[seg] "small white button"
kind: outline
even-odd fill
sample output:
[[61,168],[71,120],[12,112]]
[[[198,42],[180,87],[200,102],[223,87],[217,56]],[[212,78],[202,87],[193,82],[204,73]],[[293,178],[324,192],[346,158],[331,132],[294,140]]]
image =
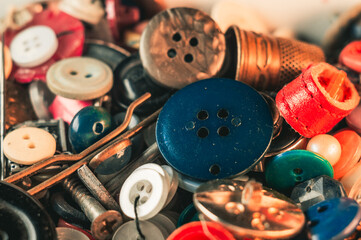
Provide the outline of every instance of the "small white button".
[[137,209],[137,213],[140,220],[145,220],[150,218],[156,215],[163,207],[167,199],[168,194],[169,190],[169,183],[165,177],[160,174],[154,169],[145,168],[135,170],[126,180],[123,185],[120,192],[119,200],[120,206],[125,215],[131,218],[135,219],[134,205],[135,199],[139,196],[140,198],[138,202]]
[[26,165],[30,165],[35,163],[39,161],[53,156],[56,150],[56,140],[51,134],[44,130],[39,128],[29,127],[23,127],[15,130],[6,135],[4,139],[4,153],[7,158],[12,161],[16,163]]
[[50,59],[54,54],[58,47],[58,42],[57,37],[55,33],[50,27],[44,26],[36,26],[30,27],[22,31],[15,36],[10,45],[10,50],[11,56],[14,61],[18,66],[23,67],[33,67],[38,66]]
[[[114,234],[112,240],[136,240],[140,239],[139,234],[137,230],[135,221],[130,221],[120,226],[116,232]],[[154,224],[148,221],[140,221],[139,224],[140,224],[140,228],[143,234],[147,240],[164,240],[166,239],[163,235],[159,228]]]
[[99,0],[64,0],[60,3],[59,7],[61,10],[74,17],[94,25],[98,23],[100,21],[104,14],[104,10],[101,5],[101,1]]
[[240,2],[232,0],[222,0],[214,4],[211,11],[211,17],[216,21],[223,32],[226,32],[228,28],[232,25],[236,25],[243,30],[253,31],[259,33],[269,33],[268,27],[261,17],[258,12],[253,9],[246,4],[241,4]]
[[112,71],[108,65],[96,59],[87,57],[72,57],[59,61],[51,66],[48,71],[46,76],[48,88],[54,93],[65,98],[80,100],[91,100],[102,96],[108,92],[112,88],[113,82],[113,76]]

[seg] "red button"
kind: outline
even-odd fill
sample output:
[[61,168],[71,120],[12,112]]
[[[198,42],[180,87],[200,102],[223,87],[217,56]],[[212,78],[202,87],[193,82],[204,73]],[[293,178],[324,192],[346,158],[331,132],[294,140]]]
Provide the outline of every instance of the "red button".
[[198,221],[194,222],[188,223],[180,227],[173,232],[166,240],[211,240],[215,239],[230,240],[235,240],[232,234],[221,225],[217,223],[213,222],[203,222]]
[[39,25],[44,25],[53,29],[57,36],[58,40],[58,48],[51,59],[40,65],[32,68],[27,68],[14,66],[14,78],[21,83],[28,83],[35,79],[39,79],[45,81],[46,72],[51,65],[58,60],[74,56],[79,56],[82,54],[85,37],[84,34],[84,28],[81,22],[77,19],[63,12],[59,11],[57,12],[49,10],[45,10],[35,15],[32,21],[24,27],[18,30],[8,30],[5,34],[5,42],[8,47],[16,34],[28,27]]
[[339,56],[339,62],[344,65],[353,70],[359,72],[361,72],[361,41],[356,41],[349,43],[341,52]]

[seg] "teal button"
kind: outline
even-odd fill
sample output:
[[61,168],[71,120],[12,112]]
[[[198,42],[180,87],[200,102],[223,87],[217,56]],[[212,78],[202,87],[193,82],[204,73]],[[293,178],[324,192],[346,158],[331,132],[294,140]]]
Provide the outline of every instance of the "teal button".
[[273,158],[266,164],[265,175],[266,181],[268,186],[274,189],[284,193],[289,191],[297,184],[322,175],[326,175],[333,178],[333,169],[330,163],[325,159],[319,155],[315,153],[305,150],[292,150],[278,155]]

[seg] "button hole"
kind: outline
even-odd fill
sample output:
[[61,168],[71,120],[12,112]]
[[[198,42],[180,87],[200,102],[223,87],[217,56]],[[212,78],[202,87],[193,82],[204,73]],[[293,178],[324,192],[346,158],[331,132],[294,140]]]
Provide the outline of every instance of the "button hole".
[[22,138],[25,140],[31,139],[30,138],[28,134],[25,134],[25,136],[24,134]]
[[218,135],[224,137],[228,135],[229,135],[230,131],[230,129],[228,127],[224,126],[220,127],[219,127],[217,131]]
[[203,138],[207,137],[209,134],[209,130],[205,127],[200,127],[202,128],[198,129],[197,133],[198,137]]
[[176,33],[172,36],[173,41],[177,42],[181,40],[183,38],[181,36],[178,32]]
[[193,57],[192,54],[186,54],[184,57],[184,61],[188,63],[191,63],[193,61]]
[[33,143],[29,143],[28,146],[28,148],[33,149],[35,148],[35,144]]
[[140,199],[140,204],[143,204],[147,202],[148,198],[148,197],[145,196]]
[[327,210],[328,209],[328,205],[324,205],[317,208],[318,213],[321,213]]
[[29,48],[25,48],[24,52],[25,51],[27,52],[31,49]]
[[197,38],[193,37],[194,38],[191,38],[189,42],[191,46],[195,47],[196,46],[198,45],[198,41]]
[[309,221],[308,224],[310,228],[314,227],[319,224],[319,220],[315,219],[316,220]]
[[146,191],[147,193],[151,193],[152,191],[152,185],[149,185],[146,187]]
[[203,110],[202,110],[198,112],[197,115],[197,119],[201,120],[205,120],[208,119],[209,115],[207,111]]
[[217,115],[220,119],[224,119],[228,117],[229,114],[227,110],[225,109],[220,109],[217,113]]
[[175,49],[169,49],[167,53],[167,54],[169,58],[173,58],[176,57],[177,53]]
[[91,78],[92,76],[92,74],[87,74],[86,73],[85,78]]
[[295,168],[294,170],[293,168],[293,173],[296,175],[301,175],[303,172],[303,170],[299,168]]
[[70,75],[77,75],[77,72],[75,71],[70,71]]
[[215,164],[211,165],[211,167],[209,168],[209,172],[213,175],[217,175],[219,174],[221,169],[219,165]]
[[100,122],[96,122],[93,126],[93,130],[96,134],[100,134],[104,131],[104,127],[102,123]]

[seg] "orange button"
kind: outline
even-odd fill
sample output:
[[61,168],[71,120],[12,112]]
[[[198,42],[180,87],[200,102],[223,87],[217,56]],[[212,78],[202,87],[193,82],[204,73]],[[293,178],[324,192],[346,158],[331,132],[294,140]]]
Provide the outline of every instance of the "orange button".
[[344,129],[333,135],[339,142],[341,146],[341,156],[338,162],[333,166],[334,170],[334,178],[339,179],[342,177],[353,168],[361,157],[361,139],[359,135],[354,131],[348,129]]

